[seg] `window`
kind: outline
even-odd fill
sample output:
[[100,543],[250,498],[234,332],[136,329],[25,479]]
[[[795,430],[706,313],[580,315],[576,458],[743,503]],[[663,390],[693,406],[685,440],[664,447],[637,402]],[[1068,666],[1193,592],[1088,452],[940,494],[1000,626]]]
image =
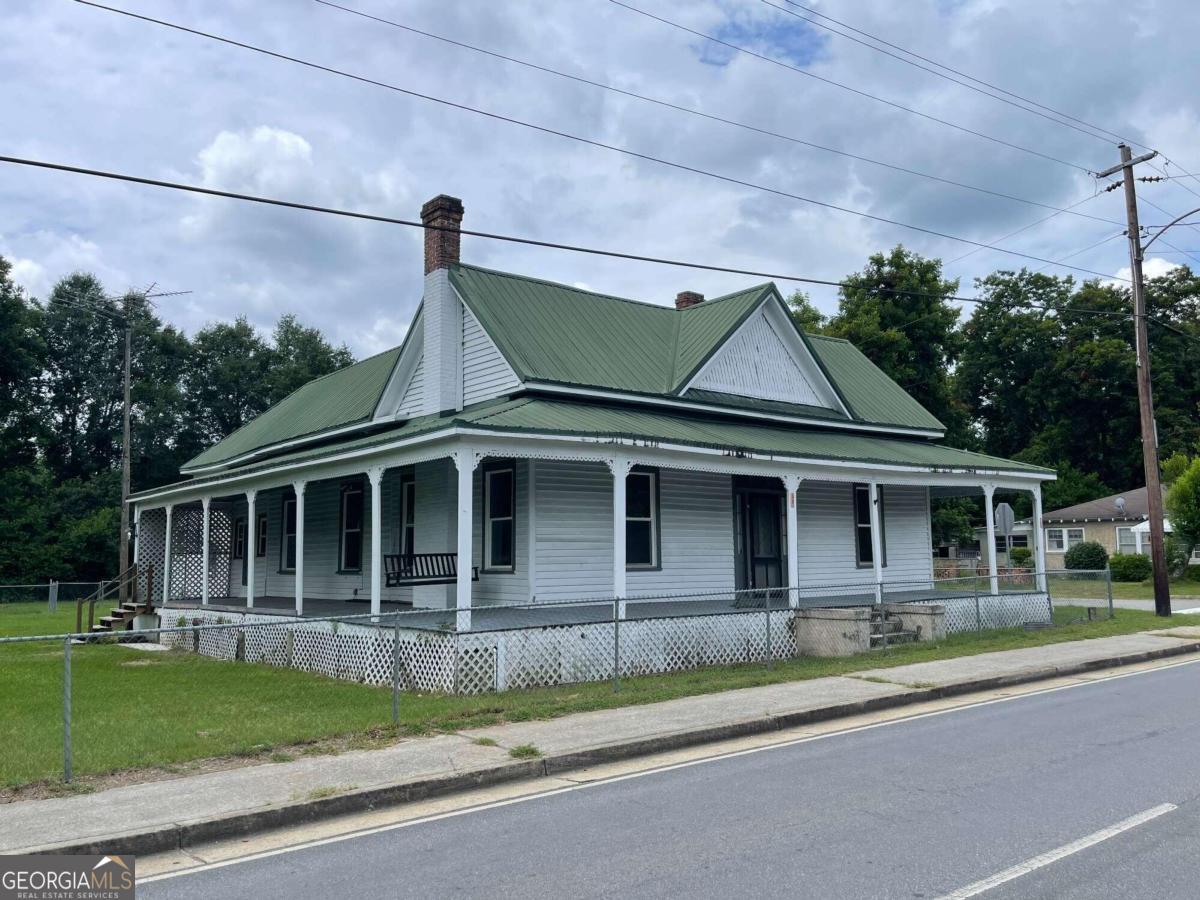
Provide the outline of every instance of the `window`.
[[234,520],[233,539],[233,545],[231,555],[233,559],[245,559],[246,535],[246,520],[242,518],[238,518]]
[[256,557],[263,558],[267,556],[268,536],[268,518],[265,512],[257,515],[256,532]]
[[1046,528],[1046,545],[1047,552],[1062,553],[1084,540],[1084,528]]
[[1136,536],[1132,527],[1125,527],[1119,526],[1115,528],[1116,534],[1116,549],[1118,553],[1127,554],[1134,554],[1138,552]]
[[[1013,534],[1009,536],[1009,543],[1012,548],[1028,548],[1029,544],[1029,536],[1025,534]],[[995,544],[997,552],[1002,553],[1007,549],[1004,535],[997,534],[995,537]]]
[[281,524],[281,571],[294,571],[296,561],[296,500],[293,496],[283,498]]
[[658,474],[656,470],[638,468],[629,473],[626,484],[626,567],[630,569],[653,569],[659,567],[658,502]]
[[400,543],[399,552],[404,556],[412,556],[415,552],[415,480],[411,474],[402,478],[400,495],[401,505],[400,528]]
[[364,492],[361,480],[343,485],[341,492],[340,521],[340,539],[339,572],[361,572],[362,562],[363,509]]
[[484,510],[483,549],[484,569],[491,571],[510,572],[515,570],[515,471],[511,463],[484,469],[483,474]]
[[[871,538],[870,499],[870,486],[865,484],[853,484],[857,564],[861,567],[873,567],[873,548]],[[880,527],[880,545],[883,549],[881,567],[887,567],[885,518],[884,511],[884,495],[882,487],[877,489],[878,503],[878,515]]]

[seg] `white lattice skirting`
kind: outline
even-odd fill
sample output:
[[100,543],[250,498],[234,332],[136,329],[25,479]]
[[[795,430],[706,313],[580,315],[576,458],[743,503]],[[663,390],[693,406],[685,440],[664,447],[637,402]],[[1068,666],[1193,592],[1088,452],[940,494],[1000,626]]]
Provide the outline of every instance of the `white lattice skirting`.
[[[407,690],[467,694],[510,689],[611,679],[615,668],[614,623],[606,622],[460,634],[400,628],[397,665],[401,687]],[[170,633],[162,635],[162,643],[217,658],[289,667],[373,685],[391,684],[395,627],[313,621],[291,617],[191,609],[162,609],[163,627],[197,624],[255,624],[254,628]],[[619,670],[621,677],[672,672],[714,665],[764,661],[769,640],[772,659],[785,659],[798,655],[789,610],[774,610],[768,616],[764,612],[627,620],[620,623]],[[978,620],[974,598],[944,600],[948,633],[988,628],[1015,627],[1027,622],[1048,622],[1050,613],[1046,594],[980,596]]]

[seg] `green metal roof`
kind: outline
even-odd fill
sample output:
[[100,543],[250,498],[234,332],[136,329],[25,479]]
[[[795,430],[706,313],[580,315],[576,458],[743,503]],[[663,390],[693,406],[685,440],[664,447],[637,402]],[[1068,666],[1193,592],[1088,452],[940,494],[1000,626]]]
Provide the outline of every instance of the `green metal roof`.
[[856,418],[866,422],[895,425],[910,428],[944,431],[944,425],[851,343],[843,339],[816,335],[806,335],[807,341]]
[[[350,451],[365,450],[404,438],[433,438],[458,426],[506,434],[545,434],[598,439],[620,439],[717,449],[731,454],[750,453],[810,460],[972,471],[995,471],[1030,474],[1053,474],[1053,470],[922,441],[847,433],[801,426],[763,425],[721,416],[655,411],[623,405],[525,396],[487,401],[457,412],[417,417],[366,436],[348,437],[165,487],[193,486],[298,463],[313,462]],[[160,488],[135,494],[133,499],[157,492]]]
[[1049,469],[918,440],[872,436],[803,427],[770,426],[723,418],[633,408],[617,405],[538,398],[529,398],[492,409],[481,407],[463,421],[479,428],[508,432],[551,433],[575,436],[620,438],[706,447],[734,453],[745,452],[810,459],[941,468],[996,470],[1031,473],[1052,473]]
[[251,452],[297,438],[311,436],[369,420],[372,416],[402,348],[397,347],[309,382],[237,430],[186,463],[181,471],[225,463]]

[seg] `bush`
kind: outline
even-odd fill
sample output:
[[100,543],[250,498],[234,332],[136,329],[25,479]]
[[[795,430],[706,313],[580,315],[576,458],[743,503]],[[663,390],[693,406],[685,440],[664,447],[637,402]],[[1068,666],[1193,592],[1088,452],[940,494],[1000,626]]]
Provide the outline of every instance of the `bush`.
[[1010,556],[1012,565],[1016,567],[1027,567],[1032,559],[1032,551],[1026,547],[1016,547],[1011,550]]
[[1174,533],[1166,533],[1165,538],[1165,553],[1168,571],[1171,576],[1187,578],[1190,570],[1199,567],[1189,566],[1189,560],[1191,553],[1191,548],[1189,544]]
[[1085,541],[1071,547],[1065,554],[1064,563],[1066,569],[1075,570],[1103,570],[1108,565],[1108,554],[1100,543],[1093,541]]
[[1140,582],[1149,578],[1152,572],[1152,564],[1150,558],[1143,554],[1130,554],[1114,553],[1109,560],[1109,566],[1113,580],[1119,582]]

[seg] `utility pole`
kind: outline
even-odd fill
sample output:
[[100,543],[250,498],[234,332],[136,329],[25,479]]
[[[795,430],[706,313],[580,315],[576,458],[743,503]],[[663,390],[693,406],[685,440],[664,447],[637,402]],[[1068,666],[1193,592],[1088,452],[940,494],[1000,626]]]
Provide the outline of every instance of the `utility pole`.
[[[130,525],[129,496],[131,492],[131,354],[132,333],[131,318],[131,295],[127,293],[123,299],[124,351],[123,376],[123,424],[120,528],[119,561],[119,573],[124,574],[130,565]],[[122,579],[119,598],[123,602],[129,599],[129,582]]]
[[1157,432],[1153,408],[1150,359],[1142,263],[1143,258],[1133,166],[1157,156],[1155,150],[1133,159],[1129,145],[1120,144],[1120,164],[1097,174],[1098,179],[1122,171],[1126,205],[1132,281],[1133,313],[1137,367],[1137,384],[1144,469],[1148,506],[1148,515],[1156,615],[1171,616],[1171,606],[1165,548],[1162,496],[1158,455]]

